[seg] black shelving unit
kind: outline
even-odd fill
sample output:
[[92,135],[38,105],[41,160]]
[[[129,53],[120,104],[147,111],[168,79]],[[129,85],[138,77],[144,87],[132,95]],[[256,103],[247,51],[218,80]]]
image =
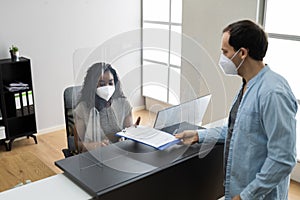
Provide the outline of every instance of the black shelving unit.
[[[25,58],[21,57],[19,61],[13,61],[10,59],[0,59],[0,107],[2,116],[2,120],[0,117],[0,126],[5,126],[5,134],[6,138],[2,139],[1,143],[5,144],[6,150],[11,151],[13,141],[17,138],[27,136],[27,138],[32,137],[37,145],[37,139],[34,134],[37,132],[36,125],[35,113],[33,96],[33,92],[30,59]],[[11,83],[18,83],[20,82],[28,85],[22,88],[15,89],[10,86]]]

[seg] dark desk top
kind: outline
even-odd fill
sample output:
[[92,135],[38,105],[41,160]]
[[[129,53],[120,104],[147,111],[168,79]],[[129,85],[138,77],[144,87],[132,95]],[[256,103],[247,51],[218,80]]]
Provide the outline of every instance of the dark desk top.
[[128,140],[117,143],[88,152],[84,153],[55,162],[56,165],[64,171],[66,175],[81,186],[87,191],[94,196],[100,196],[105,193],[113,190],[122,186],[156,173],[171,166],[184,161],[193,157],[198,156],[200,145],[198,143],[191,146],[175,145],[168,148],[163,151],[157,150],[151,147]]

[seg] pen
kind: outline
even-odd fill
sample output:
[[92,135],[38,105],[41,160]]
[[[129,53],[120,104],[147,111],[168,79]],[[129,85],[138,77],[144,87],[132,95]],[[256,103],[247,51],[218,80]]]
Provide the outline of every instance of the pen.
[[134,125],[136,129],[139,124],[141,119],[140,115],[137,119],[136,123]]
[[172,134],[173,135],[175,135],[177,133],[178,129],[175,129]]

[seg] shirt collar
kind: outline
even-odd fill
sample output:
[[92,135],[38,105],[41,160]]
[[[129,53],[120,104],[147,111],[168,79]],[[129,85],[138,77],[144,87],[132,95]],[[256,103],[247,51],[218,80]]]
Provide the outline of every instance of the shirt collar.
[[261,79],[261,78],[265,73],[266,72],[270,70],[269,66],[267,64],[258,72],[260,73],[256,74],[252,79],[251,78],[247,84],[247,88],[251,87],[255,82],[258,82],[256,81]]

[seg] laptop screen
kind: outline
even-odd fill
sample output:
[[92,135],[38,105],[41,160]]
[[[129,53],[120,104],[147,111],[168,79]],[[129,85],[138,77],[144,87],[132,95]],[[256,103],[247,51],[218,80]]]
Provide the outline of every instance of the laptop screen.
[[205,113],[211,98],[211,94],[205,96],[197,98],[187,102],[167,108],[158,112],[156,118],[154,125],[155,130],[156,129],[160,129],[160,130],[166,127],[170,127],[170,126],[184,122],[198,126],[200,126],[204,115]]

